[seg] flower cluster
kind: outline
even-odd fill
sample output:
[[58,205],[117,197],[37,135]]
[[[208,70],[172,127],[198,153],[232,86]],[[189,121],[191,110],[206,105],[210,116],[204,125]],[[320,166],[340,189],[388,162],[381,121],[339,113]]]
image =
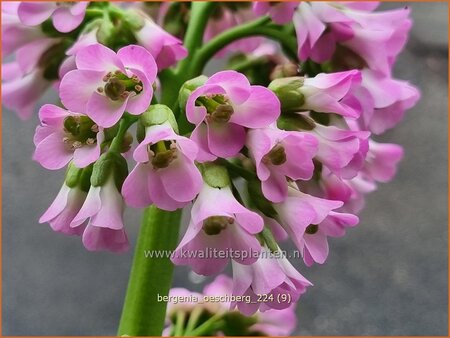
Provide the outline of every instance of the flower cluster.
[[[419,91],[407,82],[392,78],[392,67],[407,38],[411,23],[408,9],[374,13],[375,3],[303,2],[239,4],[217,4],[196,46],[191,31],[184,29],[182,15],[189,16],[190,5],[161,6],[157,25],[142,8],[122,7],[100,2],[56,3],[11,2],[2,4],[4,54],[15,54],[15,60],[3,65],[3,104],[25,118],[30,117],[38,100],[51,85],[58,91],[62,105],[46,104],[39,109],[40,124],[36,130],[34,159],[47,169],[56,170],[67,166],[66,180],[55,200],[39,221],[49,223],[54,231],[80,236],[87,250],[126,251],[129,246],[123,219],[125,204],[137,208],[152,206],[168,211],[184,208],[188,215],[188,227],[171,258],[176,265],[188,265],[198,274],[209,276],[221,273],[231,261],[233,280],[220,277],[204,291],[208,295],[219,283],[234,297],[250,297],[251,302],[222,302],[212,309],[207,306],[201,309],[205,320],[229,307],[251,318],[245,326],[246,333],[287,334],[291,331],[293,305],[311,284],[281,253],[280,244],[288,238],[294,243],[306,265],[325,262],[329,253],[328,237],[342,237],[347,229],[355,226],[366,195],[376,189],[378,183],[391,180],[404,153],[399,145],[375,142],[372,138],[397,125],[419,98]],[[208,76],[200,75],[208,55],[231,56],[228,69]],[[281,48],[273,47],[254,35],[267,35],[281,43]],[[274,318],[284,318],[286,325],[274,325]],[[134,167],[129,173],[127,159],[135,161]],[[207,258],[202,254],[212,251],[221,253]],[[263,302],[257,300],[262,294],[270,298]],[[164,28],[176,31],[177,37],[168,33]],[[135,139],[130,127],[137,125]]]
[[239,298],[232,296],[233,280],[225,275],[218,275],[213,281],[205,286],[202,293],[193,292],[183,288],[172,288],[168,296],[168,303],[166,324],[163,336],[183,335],[188,336],[231,336],[235,335],[260,336],[288,336],[295,330],[297,319],[295,313],[295,303],[282,310],[268,310],[264,312],[259,311],[249,317],[243,316],[238,310],[229,311],[231,303],[244,304],[252,301],[251,297],[244,296]]

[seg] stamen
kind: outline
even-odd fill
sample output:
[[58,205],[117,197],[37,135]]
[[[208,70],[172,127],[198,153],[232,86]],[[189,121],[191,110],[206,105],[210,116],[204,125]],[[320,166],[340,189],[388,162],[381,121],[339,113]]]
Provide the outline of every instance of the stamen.
[[88,145],[91,145],[95,143],[96,141],[96,140],[92,138],[88,138],[86,141],[87,146]]
[[220,234],[221,231],[226,229],[228,225],[230,225],[234,223],[234,218],[225,216],[212,216],[204,220],[202,230],[208,235],[216,235]]
[[279,143],[272,148],[269,153],[268,153],[263,157],[262,161],[267,164],[270,163],[274,165],[281,165],[285,163],[287,159],[286,156],[285,150],[282,144]]

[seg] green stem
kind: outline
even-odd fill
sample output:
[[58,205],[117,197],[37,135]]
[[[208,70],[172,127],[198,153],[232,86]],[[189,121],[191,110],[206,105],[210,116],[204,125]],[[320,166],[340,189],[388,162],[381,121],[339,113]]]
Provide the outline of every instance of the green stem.
[[116,135],[112,141],[109,150],[112,151],[120,152],[122,145],[123,139],[127,131],[131,125],[135,123],[138,119],[138,117],[129,115],[125,115],[121,120],[119,125],[119,129]]
[[225,166],[231,173],[234,173],[242,177],[247,180],[252,180],[257,179],[257,178],[256,174],[252,172],[225,159],[219,159],[215,161],[221,165]]
[[[160,336],[163,328],[167,303],[158,300],[158,295],[163,297],[168,295],[171,284],[173,272],[173,266],[167,253],[174,249],[178,241],[179,225],[181,217],[181,210],[170,212],[164,211],[152,206],[145,210],[136,248],[126,296],[119,328],[118,335],[143,336]],[[145,256],[152,253],[156,256],[156,252],[162,252],[163,257],[151,258]]]
[[234,27],[218,35],[202,47],[197,53],[190,67],[191,74],[200,74],[208,61],[219,51],[229,44],[240,39],[253,36],[264,36],[280,43],[290,57],[295,60],[297,59],[297,49],[296,40],[282,31],[278,26],[264,26],[271,21],[268,17],[263,17],[245,24]]
[[190,314],[188,322],[186,326],[186,332],[189,332],[193,330],[198,322],[199,319],[203,312],[203,308],[202,306],[198,306],[194,308]]
[[204,32],[210,15],[216,4],[213,2],[199,2],[193,1],[191,4],[190,18],[184,40],[184,45],[188,51],[188,57],[179,63],[176,74],[186,79],[190,78],[187,74],[187,72],[198,48],[202,45]]
[[186,313],[183,311],[178,311],[176,315],[176,319],[174,335],[178,337],[183,336],[184,326],[186,317]]
[[201,325],[191,331],[187,331],[185,332],[185,336],[200,336],[211,335],[216,332],[211,332],[218,330],[222,325],[223,324],[221,320],[223,316],[223,313],[217,313],[206,321]]

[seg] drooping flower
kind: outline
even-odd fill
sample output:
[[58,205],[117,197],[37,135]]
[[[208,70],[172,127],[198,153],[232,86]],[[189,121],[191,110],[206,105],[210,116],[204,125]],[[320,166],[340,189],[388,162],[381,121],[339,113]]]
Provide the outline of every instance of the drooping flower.
[[340,115],[354,118],[360,115],[360,108],[355,102],[348,99],[350,89],[361,82],[361,76],[360,72],[356,70],[332,73],[322,73],[312,78],[305,78],[303,85],[299,91],[304,95],[305,101],[301,108],[321,112],[335,113]]
[[289,23],[292,19],[295,10],[299,3],[294,1],[280,2],[276,3],[263,1],[259,1],[254,3],[253,4],[253,10],[256,14],[261,16],[268,14],[274,22],[280,24],[284,24]]
[[195,198],[202,186],[202,177],[194,162],[197,152],[197,147],[193,141],[185,137],[177,135],[168,122],[161,125],[155,125],[146,128],[146,137],[135,150],[133,156],[137,164],[126,179],[122,189],[122,193],[127,204],[134,207],[144,207],[153,204],[162,209],[173,210],[183,207]]
[[34,26],[39,25],[51,17],[55,28],[59,31],[64,33],[72,31],[80,25],[85,16],[86,9],[89,3],[86,1],[82,1],[73,3],[65,2],[20,2],[18,9],[18,15],[22,23],[29,26]]
[[135,45],[130,45],[122,48],[116,53],[101,44],[87,46],[76,54],[76,60],[77,70],[70,71],[63,77],[60,87],[60,96],[63,103],[68,109],[88,115],[97,125],[107,128],[117,123],[125,111],[131,114],[136,115],[143,113],[150,104],[153,92],[152,84],[156,77],[157,69],[156,64],[152,56],[145,48]]
[[329,250],[327,236],[336,237],[344,236],[346,228],[356,226],[359,221],[358,217],[352,214],[330,211],[327,217],[319,224],[311,224],[306,228],[301,242],[303,249],[302,255],[304,261],[307,266],[311,266],[315,262],[323,264],[328,256]]
[[[293,303],[297,302],[301,295],[305,292],[307,287],[312,285],[309,281],[300,274],[284,256],[280,258],[272,256],[267,248],[262,248],[262,253],[260,258],[254,263],[250,265],[243,265],[235,261],[232,262],[233,272],[233,295],[240,296],[250,296],[253,301],[249,303],[245,302],[234,302],[231,307],[237,307],[239,311],[248,316],[254,314],[258,309],[263,312],[269,309],[274,309],[279,310],[288,308]],[[258,302],[258,295],[266,295],[266,302]]]
[[258,214],[245,208],[235,199],[229,186],[218,188],[214,188],[205,183],[192,209],[190,222],[187,230],[171,259],[176,265],[190,265],[196,273],[204,275],[213,275],[223,270],[230,258],[243,264],[253,264],[257,259],[254,254],[260,251],[260,244],[254,235],[263,230],[263,220]]
[[40,29],[23,25],[20,21],[17,12],[20,2],[17,1],[1,2],[1,9],[2,27],[1,31],[2,37],[2,52],[3,56],[7,56],[11,54],[21,47],[29,43],[39,39],[45,38],[45,34]]
[[[224,2],[217,5],[209,20],[204,33],[204,42],[209,41],[221,33],[231,28],[254,19],[255,15],[252,10],[250,2],[238,2],[234,3],[230,2]],[[234,52],[249,53],[259,47],[263,40],[259,37],[251,37],[240,39],[229,44],[219,52],[214,56],[220,58]]]
[[274,128],[255,129],[248,132],[247,142],[247,146],[255,163],[258,177],[262,183],[262,191],[265,197],[274,202],[280,202],[286,198],[288,189],[288,183],[286,179],[297,180],[308,180],[312,177],[314,166],[312,159],[317,151],[318,141],[314,136],[304,133],[292,131],[286,131],[273,127]]
[[[295,303],[284,309],[277,310],[269,309],[263,312],[257,311],[253,316],[255,323],[249,326],[246,331],[249,336],[258,336],[262,335],[273,336],[285,336],[292,333],[296,326]],[[212,282],[206,285],[203,290],[203,295],[211,297],[218,297],[230,295],[232,294],[233,286],[233,280],[229,277],[225,275],[218,275]],[[212,305],[217,304],[221,304],[221,309],[215,309],[215,314],[219,311],[229,311],[231,303],[229,302],[222,302],[218,303],[209,303]]]
[[378,182],[388,182],[393,178],[397,170],[397,166],[403,156],[403,150],[401,146],[395,144],[385,143],[379,143],[369,139],[369,149],[362,172],[365,176]]
[[319,141],[318,151],[316,157],[320,162],[336,175],[343,178],[351,178],[357,175],[358,171],[362,168],[369,147],[368,140],[371,132],[363,131],[355,131],[346,129],[342,129],[334,126],[325,126],[317,123],[313,130],[306,132],[313,134]]
[[342,207],[344,203],[341,201],[323,199],[304,193],[293,187],[289,187],[288,196],[284,202],[275,204],[274,207],[278,214],[278,220],[299,250],[303,253],[304,245],[304,240],[303,238],[309,226],[313,225],[317,225],[323,222],[328,215],[334,210]]
[[397,125],[403,118],[405,111],[411,108],[416,104],[420,97],[419,90],[407,82],[394,79],[369,69],[364,69],[362,72],[362,80],[361,87],[355,89],[355,95],[359,100],[363,108],[359,122],[361,129],[366,129],[376,134],[380,134]]
[[267,88],[260,86],[251,86],[246,77],[236,71],[222,71],[213,75],[201,86],[192,92],[188,99],[186,106],[187,119],[197,126],[192,133],[191,137],[200,147],[198,161],[209,161],[219,157],[225,158],[235,156],[245,144],[246,132],[245,128],[263,128],[274,122],[280,114],[280,103],[276,96]]
[[146,48],[153,56],[156,62],[159,71],[160,70],[172,66],[178,61],[184,59],[188,54],[187,50],[183,45],[181,40],[168,33],[158,25],[144,13],[139,11],[135,12],[143,18],[143,25],[139,30],[134,33],[138,44]]
[[408,8],[404,9],[371,13],[379,5],[375,2],[365,2],[360,4],[324,2],[301,2],[294,13],[293,20],[297,35],[299,59],[304,60],[311,58],[314,62],[322,63],[334,58],[333,62],[338,69],[361,68],[365,65],[386,75],[389,74],[396,57],[405,44],[411,24]]
[[114,175],[110,175],[103,186],[91,186],[83,205],[72,221],[70,225],[73,228],[85,226],[82,237],[83,244],[89,251],[108,250],[115,252],[123,252],[129,249],[129,243],[124,228],[123,218],[124,206],[123,200],[114,180]]
[[15,111],[21,119],[26,119],[30,118],[38,101],[51,85],[54,80],[57,79],[57,69],[59,62],[64,56],[64,43],[61,39],[55,38],[40,38],[23,45],[15,51],[16,60],[12,62],[2,65],[2,103],[8,108]]
[[86,199],[87,193],[77,186],[71,188],[65,183],[64,183],[55,199],[51,205],[39,220],[39,223],[44,223],[48,222],[54,231],[63,233],[67,235],[81,235],[84,229],[83,225],[75,228],[69,226],[78,213]]
[[40,108],[39,115],[41,125],[37,127],[34,139],[36,149],[32,158],[38,161],[44,168],[52,170],[59,169],[67,165],[72,159],[75,166],[82,168],[94,162],[99,158],[101,151],[101,145],[104,139],[104,131],[99,127],[87,116],[80,114],[71,112],[51,104],[47,104]]

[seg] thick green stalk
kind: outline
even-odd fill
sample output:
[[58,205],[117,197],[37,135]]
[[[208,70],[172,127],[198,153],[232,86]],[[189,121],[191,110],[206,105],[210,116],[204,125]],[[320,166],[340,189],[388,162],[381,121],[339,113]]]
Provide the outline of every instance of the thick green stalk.
[[[181,210],[170,212],[164,211],[152,206],[145,210],[136,248],[126,296],[119,328],[118,335],[141,336],[158,336],[162,335],[167,303],[158,300],[158,296],[167,296],[171,285],[174,265],[170,261],[169,252],[175,248],[177,243],[181,216]],[[158,251],[163,257],[148,257],[151,253],[155,256]]]

